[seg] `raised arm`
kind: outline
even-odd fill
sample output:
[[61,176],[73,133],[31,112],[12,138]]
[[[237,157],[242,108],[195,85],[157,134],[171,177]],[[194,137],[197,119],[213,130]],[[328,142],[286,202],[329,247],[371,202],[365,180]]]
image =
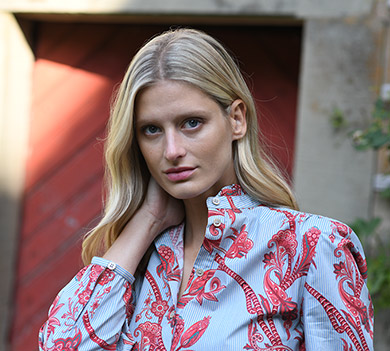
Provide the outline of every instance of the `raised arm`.
[[184,217],[184,208],[182,202],[168,195],[152,178],[149,183],[147,195],[143,204],[139,210],[128,223],[120,235],[103,257],[118,264],[132,274],[134,274],[139,263],[146,251],[157,235],[168,227],[180,224]]
[[40,330],[39,345],[41,351],[64,349],[76,349],[86,351],[107,349],[112,350],[120,349],[133,343],[133,338],[128,328],[134,308],[134,302],[132,284],[135,279],[133,275],[141,259],[156,236],[165,229],[173,225],[179,224],[184,219],[184,210],[181,202],[171,197],[158,186],[152,178],[144,203],[128,223],[112,246],[102,258],[95,257],[90,265],[82,269],[57,296],[50,309],[48,319]]

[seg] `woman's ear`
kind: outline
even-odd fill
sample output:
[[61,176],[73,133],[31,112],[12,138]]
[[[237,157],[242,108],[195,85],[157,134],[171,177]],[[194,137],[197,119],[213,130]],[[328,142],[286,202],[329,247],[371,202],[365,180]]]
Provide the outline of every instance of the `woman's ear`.
[[247,128],[246,117],[246,113],[247,109],[245,103],[240,99],[234,100],[230,107],[230,111],[229,115],[232,128],[232,132],[233,140],[238,140],[242,138],[246,133]]

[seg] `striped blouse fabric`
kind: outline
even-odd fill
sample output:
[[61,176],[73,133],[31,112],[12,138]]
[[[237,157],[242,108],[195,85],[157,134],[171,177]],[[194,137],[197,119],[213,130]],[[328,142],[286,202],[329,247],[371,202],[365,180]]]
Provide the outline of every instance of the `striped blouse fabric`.
[[40,350],[138,350],[170,350],[174,351],[235,350],[373,350],[373,308],[365,282],[367,269],[363,251],[359,240],[349,227],[332,219],[282,208],[265,206],[245,193],[237,184],[222,189],[217,196],[208,199],[208,223],[203,244],[196,259],[186,290],[178,300],[183,264],[183,240],[184,224],[165,231],[155,241],[155,249],[150,258],[145,274],[136,278],[115,263],[96,256],[89,266],[84,267],[56,297],[50,309],[48,319],[40,330],[39,343]]

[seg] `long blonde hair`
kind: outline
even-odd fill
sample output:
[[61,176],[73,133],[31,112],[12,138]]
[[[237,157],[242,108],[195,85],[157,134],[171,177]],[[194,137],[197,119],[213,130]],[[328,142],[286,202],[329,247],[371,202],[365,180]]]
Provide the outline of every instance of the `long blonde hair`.
[[106,188],[106,200],[104,206],[104,215],[100,222],[86,237],[83,243],[83,259],[85,264],[89,263],[94,255],[102,255],[113,243],[125,225],[141,205],[145,194],[149,173],[139,150],[134,133],[134,105],[137,94],[144,88],[162,80],[176,80],[189,83],[199,88],[218,103],[222,108],[227,109],[235,99],[243,100],[247,108],[247,132],[244,138],[234,142],[234,160],[235,170],[240,184],[247,193],[268,205],[275,206],[284,206],[297,209],[297,203],[288,185],[259,143],[257,115],[253,98],[235,62],[220,43],[208,35],[200,31],[191,29],[178,29],[166,32],[154,38],[144,45],[134,57],[130,64],[112,105],[105,150],[106,170],[105,174]]

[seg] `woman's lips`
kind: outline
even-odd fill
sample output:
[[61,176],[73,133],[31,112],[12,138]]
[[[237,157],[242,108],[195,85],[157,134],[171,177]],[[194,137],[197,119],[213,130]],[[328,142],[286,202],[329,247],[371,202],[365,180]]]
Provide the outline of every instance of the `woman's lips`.
[[169,169],[164,172],[167,176],[170,181],[182,181],[187,179],[194,173],[195,169],[196,168],[188,167],[180,167],[176,168],[173,168]]

